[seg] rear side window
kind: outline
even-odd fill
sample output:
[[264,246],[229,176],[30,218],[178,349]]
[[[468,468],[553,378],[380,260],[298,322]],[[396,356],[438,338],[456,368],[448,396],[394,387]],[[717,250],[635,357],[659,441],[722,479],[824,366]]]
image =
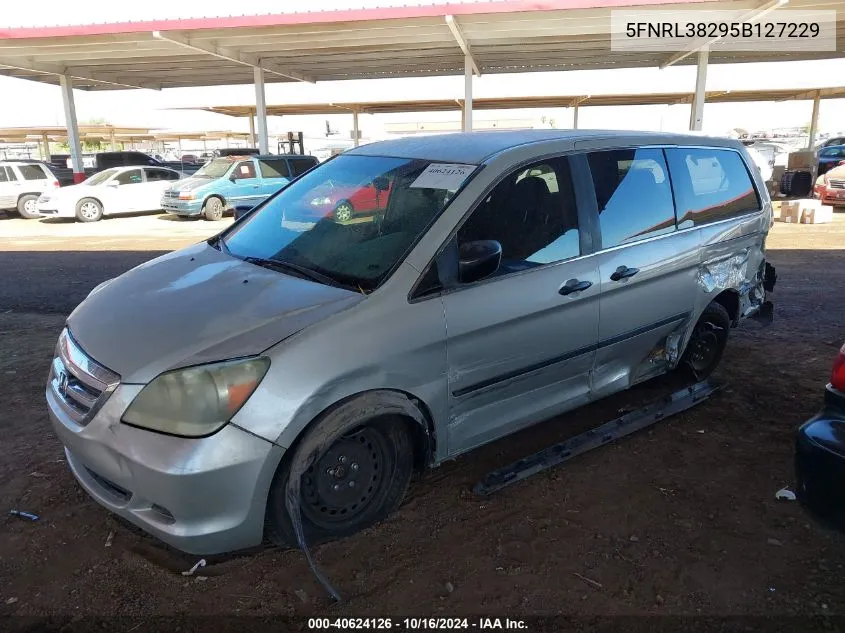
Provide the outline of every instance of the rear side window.
[[644,148],[640,149],[624,149],[589,153],[588,159],[597,200],[602,238],[602,247],[607,248],[675,231],[675,214],[671,188],[662,150]]
[[307,171],[315,165],[317,164],[316,160],[308,159],[293,158],[288,160],[293,178],[296,177]]
[[41,167],[41,166],[33,164],[27,164],[23,165],[19,165],[18,168],[24,180],[40,180],[47,179],[47,175]]
[[8,182],[10,179],[7,172],[8,168],[6,167],[0,166],[0,182]]
[[739,153],[731,150],[714,148],[671,148],[666,150],[676,196],[678,220],[678,228],[688,228],[722,220],[744,213],[760,209],[760,202],[747,169]]
[[262,178],[290,178],[290,173],[287,163],[284,159],[263,159],[258,161],[258,162]]
[[147,181],[162,181],[175,180],[179,179],[179,174],[176,172],[164,169],[153,169],[146,169],[146,177]]

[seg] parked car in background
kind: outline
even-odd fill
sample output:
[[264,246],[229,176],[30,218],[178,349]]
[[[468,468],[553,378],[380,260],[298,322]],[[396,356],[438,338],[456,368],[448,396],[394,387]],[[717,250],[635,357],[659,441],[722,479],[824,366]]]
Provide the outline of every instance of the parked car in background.
[[836,145],[823,148],[818,153],[818,174],[821,175],[825,173],[829,170],[845,162],[845,145]]
[[180,178],[181,174],[175,170],[163,167],[150,166],[130,167],[111,168],[98,173],[79,184],[62,188],[42,195],[37,202],[38,213],[42,216],[72,218],[82,222],[95,222],[106,216],[135,212],[159,210],[162,191]]
[[[53,427],[64,447],[66,463],[83,488],[101,505],[175,547],[194,554],[211,554],[259,545],[266,538],[282,546],[296,545],[295,525],[310,543],[348,536],[380,520],[399,507],[414,472],[675,369],[694,381],[704,379],[719,366],[732,328],[764,308],[775,278],[764,249],[773,214],[765,184],[738,141],[690,135],[547,129],[404,138],[357,147],[309,171],[215,237],[151,261],[101,284],[72,312],[59,339],[45,391]],[[333,183],[370,183],[389,196],[385,209],[374,221],[342,222],[330,214],[313,223],[285,223],[288,211],[310,206],[315,192]],[[238,158],[231,165],[239,173],[246,159]]]
[[835,135],[827,138],[827,139],[817,146],[819,149],[836,145],[845,145],[845,136],[839,135]]
[[845,531],[845,345],[843,345],[834,361],[830,379],[825,389],[823,407],[819,413],[801,426],[797,434],[795,454],[796,495],[804,507],[814,516],[824,523],[841,531]]
[[217,158],[207,163],[190,177],[180,181],[164,191],[160,206],[168,213],[184,217],[201,216],[208,220],[220,220],[227,209],[254,206],[276,192],[291,180],[317,164],[317,159],[311,156],[295,155],[266,155],[262,156],[230,156]]
[[39,217],[37,209],[37,199],[45,192],[60,188],[60,184],[47,165],[39,161],[0,161],[0,210],[15,211],[23,218],[30,219]]
[[260,150],[257,148],[222,148],[213,150],[212,155],[214,157],[239,156],[256,155],[260,154]]
[[[145,153],[138,151],[115,151],[113,152],[103,152],[83,156],[85,174],[89,176],[104,170],[115,167],[130,166],[153,166],[164,167],[181,172],[183,176],[189,175],[199,169],[195,163],[183,163],[179,161],[161,161]],[[71,159],[67,158],[68,167],[71,167]]]
[[185,154],[181,156],[181,162],[187,164],[201,164],[202,162],[198,156],[194,154]]
[[753,145],[746,148],[755,165],[760,172],[764,182],[768,182],[772,179],[773,171],[773,164],[759,151]]
[[826,205],[839,206],[845,206],[845,160],[843,163],[827,171],[821,176],[817,178],[814,190],[815,197],[821,199],[822,203]]

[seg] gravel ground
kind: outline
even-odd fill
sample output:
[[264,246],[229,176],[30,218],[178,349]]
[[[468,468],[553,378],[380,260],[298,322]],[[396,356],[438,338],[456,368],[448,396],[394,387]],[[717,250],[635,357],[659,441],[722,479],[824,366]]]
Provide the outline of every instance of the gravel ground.
[[[261,616],[278,623],[283,616],[524,616],[561,613],[571,617],[669,615],[686,619],[634,619],[653,631],[661,621],[674,629],[689,626],[691,616],[845,616],[845,540],[810,521],[796,504],[775,501],[775,491],[792,483],[792,444],[795,427],[818,410],[832,359],[842,342],[845,317],[845,214],[838,213],[834,225],[802,226],[776,224],[769,239],[770,259],[778,269],[775,321],[768,329],[751,322],[734,331],[717,378],[725,388],[704,405],[484,499],[473,494],[472,487],[487,471],[614,416],[617,410],[650,400],[672,386],[664,378],[537,426],[440,467],[415,482],[397,515],[355,537],[315,548],[315,557],[346,600],[334,606],[313,578],[300,552],[263,548],[238,555],[211,557],[201,580],[181,576],[197,559],[173,551],[111,517],[82,491],[68,472],[60,445],[50,429],[43,397],[45,374],[64,318],[95,284],[158,254],[215,233],[222,224],[174,222],[151,216],[105,221],[95,228],[0,219],[0,357],[4,396],[1,410],[0,510],[15,508],[39,513],[38,523],[0,515],[0,618],[0,628],[32,624],[24,616],[111,618],[103,626],[111,630],[155,630],[160,616]],[[223,619],[204,621],[205,630],[222,628]],[[789,630],[809,630],[802,619]]]

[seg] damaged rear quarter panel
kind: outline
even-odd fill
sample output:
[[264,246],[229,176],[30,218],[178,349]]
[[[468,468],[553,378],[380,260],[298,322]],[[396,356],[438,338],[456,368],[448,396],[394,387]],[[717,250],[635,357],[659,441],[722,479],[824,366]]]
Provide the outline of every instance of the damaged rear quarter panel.
[[[766,298],[762,285],[762,271],[766,260],[765,243],[770,225],[771,212],[769,200],[765,200],[763,211],[724,222],[700,227],[701,258],[697,275],[697,287],[693,325],[708,304],[726,290],[735,292],[739,308],[737,314],[733,315],[735,322],[757,310]],[[685,344],[690,332],[683,338]]]

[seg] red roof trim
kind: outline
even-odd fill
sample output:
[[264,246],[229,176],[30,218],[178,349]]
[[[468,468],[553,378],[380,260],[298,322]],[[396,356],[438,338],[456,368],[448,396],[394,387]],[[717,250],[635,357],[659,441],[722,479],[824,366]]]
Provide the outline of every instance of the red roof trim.
[[452,15],[461,15],[600,8],[608,8],[688,3],[699,3],[706,0],[489,0],[470,4],[444,4],[421,6],[339,10],[305,13],[181,19],[61,26],[0,29],[0,39],[18,39],[102,35],[154,31],[190,30],[333,23],[337,22],[413,18]]

